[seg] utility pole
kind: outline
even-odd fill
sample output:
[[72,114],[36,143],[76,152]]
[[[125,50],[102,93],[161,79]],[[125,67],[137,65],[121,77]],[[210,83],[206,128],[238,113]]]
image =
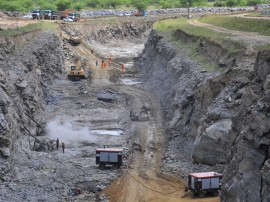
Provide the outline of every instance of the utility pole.
[[187,17],[189,20],[190,16],[190,0],[187,1],[188,13],[188,17]]

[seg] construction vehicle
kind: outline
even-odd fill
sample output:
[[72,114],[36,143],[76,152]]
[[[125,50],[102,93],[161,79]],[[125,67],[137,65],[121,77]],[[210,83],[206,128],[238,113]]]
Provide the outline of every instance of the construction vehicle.
[[139,16],[142,16],[142,13],[140,12],[138,12],[133,15],[137,17]]
[[73,81],[79,81],[80,79],[84,79],[86,78],[84,69],[81,67],[80,62],[81,61],[78,61],[76,66],[74,66],[72,65],[68,74],[68,79],[72,80]]
[[188,185],[187,190],[189,190],[194,194],[192,195],[197,196],[201,198],[205,197],[206,194],[211,194],[215,196],[217,196],[219,195],[219,191],[221,188],[221,186],[222,174],[214,172],[202,172],[200,173],[192,173],[188,174]]
[[64,18],[67,18],[69,13],[72,13],[76,11],[68,9],[64,11],[59,11],[59,17],[62,21]]
[[122,165],[123,148],[97,148],[96,151],[96,164],[98,164],[100,169],[104,169],[106,165],[110,165],[117,166],[119,169]]
[[33,10],[32,13],[32,18],[35,19],[42,19],[44,15],[44,11],[40,10]]
[[79,14],[75,12],[68,12],[68,18],[69,18],[73,19],[73,23],[74,22],[80,21],[80,14]]
[[82,40],[82,38],[74,34],[70,34],[69,37],[68,42],[69,40],[69,43],[73,45],[77,45],[81,44]]
[[44,10],[44,19],[54,20],[58,19],[58,12],[50,10]]

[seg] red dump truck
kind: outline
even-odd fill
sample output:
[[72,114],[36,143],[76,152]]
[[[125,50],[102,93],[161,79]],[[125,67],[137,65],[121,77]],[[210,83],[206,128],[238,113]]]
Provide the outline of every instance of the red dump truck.
[[71,13],[76,11],[69,9],[64,10],[66,11],[59,11],[59,17],[62,21],[63,19],[68,17],[68,13]]
[[221,188],[221,186],[222,174],[214,172],[203,172],[199,173],[192,173],[188,174],[188,186],[187,188],[192,192],[194,196],[203,197],[207,194],[211,194],[215,196],[217,196],[219,195],[219,191]]
[[116,166],[119,168],[120,168],[122,164],[122,160],[123,150],[122,148],[97,148],[96,151],[96,164],[98,164],[100,169],[104,169],[106,165],[111,165]]

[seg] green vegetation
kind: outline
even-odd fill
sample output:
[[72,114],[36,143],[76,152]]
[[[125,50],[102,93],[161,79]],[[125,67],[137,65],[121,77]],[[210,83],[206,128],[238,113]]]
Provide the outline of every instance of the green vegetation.
[[43,22],[33,23],[35,24],[30,24],[26,26],[22,27],[18,27],[14,29],[6,29],[0,32],[0,36],[13,36],[15,35],[24,33],[32,31],[39,30],[54,31],[57,29],[58,25],[55,23],[48,22],[42,21]]
[[257,19],[253,19],[237,17],[210,15],[212,16],[206,16],[200,19],[200,21],[222,27],[234,30],[239,30],[249,32],[257,32],[263,35],[265,35],[270,36],[270,22],[269,20]]
[[78,11],[82,10],[97,9],[132,9],[136,8],[141,11],[147,8],[175,8],[193,6],[218,6],[216,7],[227,6],[233,7],[236,6],[252,6],[263,3],[268,3],[269,0],[0,0],[0,10],[9,11],[22,11],[27,12],[34,9],[39,9],[43,10],[48,9],[61,11],[67,9],[73,9]]
[[193,6],[229,6],[237,6],[254,5],[260,3],[266,3],[265,0],[0,0],[0,10],[9,11],[22,11],[27,12],[34,9],[39,9],[44,10],[48,9],[61,11],[67,9],[73,9],[78,11],[82,10],[91,9],[132,9],[136,8],[141,11],[150,8],[175,8]]
[[196,44],[190,45],[192,44],[186,44],[179,40],[177,40],[174,38],[172,38],[172,40],[176,46],[180,48],[185,50],[185,53],[187,56],[188,57],[196,61],[197,61],[198,64],[200,64],[201,70],[205,70],[209,72],[218,71],[222,72],[222,71],[226,70],[224,68],[220,68],[215,62],[209,61],[209,59],[205,56],[197,52],[197,46]]
[[[173,37],[173,35],[177,29],[179,29],[192,36],[198,37],[198,42],[194,43],[194,47],[189,43],[188,47],[184,47],[186,50],[186,48],[190,50],[190,55],[188,56],[192,56],[192,53],[195,54],[193,57],[197,57],[197,62],[198,60],[205,64],[203,55],[201,59],[199,59],[199,54],[197,54],[195,49],[198,47],[199,43],[199,39],[200,37],[205,38],[218,44],[223,48],[227,50],[228,54],[229,55],[234,54],[244,49],[245,48],[245,44],[241,42],[239,42],[233,41],[229,39],[229,34],[215,32],[206,28],[194,26],[190,24],[189,24],[187,19],[182,18],[180,19],[171,19],[160,21],[154,24],[154,28],[159,31],[165,33],[169,34]],[[170,40],[177,45],[184,45],[178,40],[174,40],[176,39],[172,37],[172,39]],[[212,65],[207,64],[208,68],[207,67],[208,72],[210,67],[216,71],[216,67]]]

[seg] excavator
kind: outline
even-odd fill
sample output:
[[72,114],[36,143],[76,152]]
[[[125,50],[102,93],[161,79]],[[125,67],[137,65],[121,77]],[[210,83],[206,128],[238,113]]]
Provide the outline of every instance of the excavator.
[[84,69],[81,66],[80,60],[78,60],[76,66],[72,65],[70,68],[70,70],[68,74],[68,79],[72,80],[73,81],[77,81],[81,79],[85,79],[86,78]]

